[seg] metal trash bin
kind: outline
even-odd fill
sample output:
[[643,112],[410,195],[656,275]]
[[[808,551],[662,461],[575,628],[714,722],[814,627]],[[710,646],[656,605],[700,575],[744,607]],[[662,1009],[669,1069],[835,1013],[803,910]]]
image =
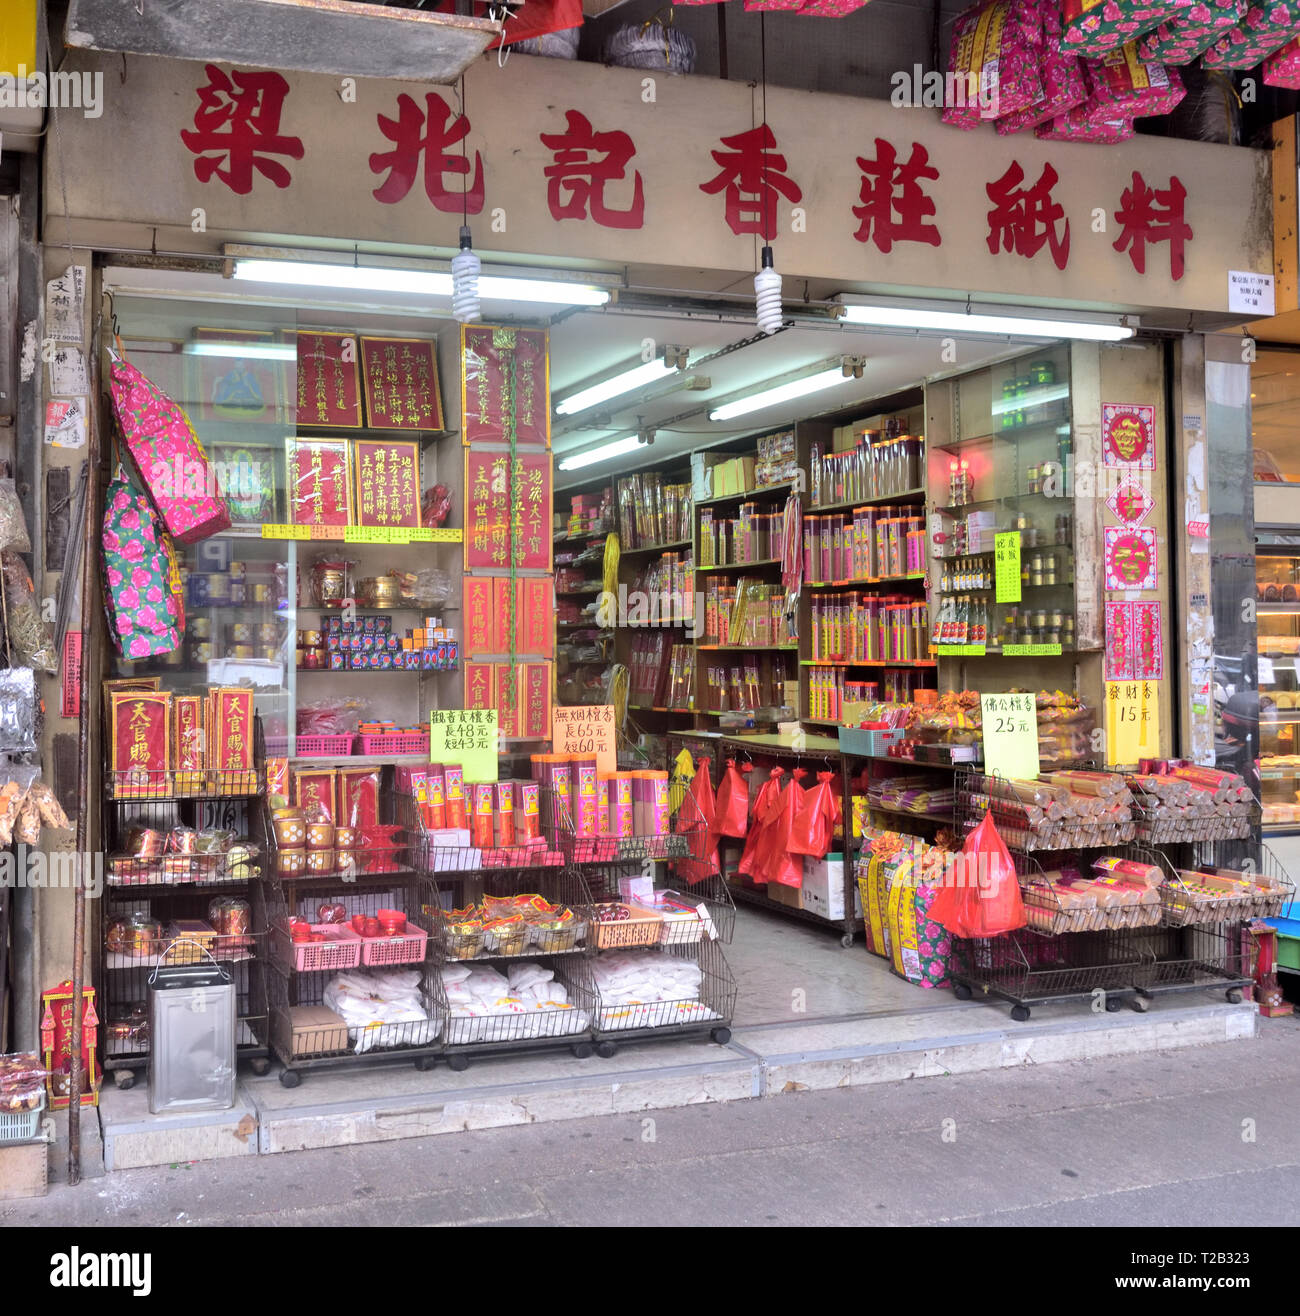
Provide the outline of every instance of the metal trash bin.
[[[182,940],[170,944],[158,959],[148,980],[151,1039],[148,1087],[150,1113],[228,1109],[234,1106],[236,1067],[236,998],[232,972],[222,967],[200,943]],[[163,961],[177,943],[197,946],[208,962],[166,966]]]

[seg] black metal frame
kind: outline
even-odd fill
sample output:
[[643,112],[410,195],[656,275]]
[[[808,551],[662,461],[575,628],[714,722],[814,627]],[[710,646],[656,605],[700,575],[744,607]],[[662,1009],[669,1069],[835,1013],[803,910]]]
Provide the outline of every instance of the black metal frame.
[[[163,872],[161,857],[158,866],[137,877],[115,881],[112,872],[106,872],[96,941],[95,978],[101,986],[100,1007],[104,1029],[103,1072],[115,1071],[115,1082],[127,1088],[135,1082],[131,1072],[149,1064],[146,980],[164,946],[155,947],[155,953],[134,959],[108,950],[104,939],[110,918],[141,910],[160,920],[207,917],[207,906],[213,898],[234,893],[249,899],[251,919],[248,937],[215,939],[214,958],[233,967],[236,988],[237,1058],[249,1060],[256,1072],[265,1073],[271,1052],[265,957],[267,924],[264,877],[230,878],[221,866],[195,854],[190,872]],[[122,848],[127,826],[138,820],[167,833],[179,826],[195,826],[201,804],[224,800],[245,814],[241,827],[258,853],[250,863],[250,872],[264,874],[271,859],[264,799],[260,791],[227,794],[203,792],[166,794],[159,783],[145,795],[105,795],[105,839],[110,854]],[[114,1036],[114,1025],[131,1026],[121,1038]],[[260,719],[256,719],[255,743],[261,745]],[[256,784],[264,784],[264,773],[255,769]],[[248,775],[240,774],[240,784],[248,784]]]

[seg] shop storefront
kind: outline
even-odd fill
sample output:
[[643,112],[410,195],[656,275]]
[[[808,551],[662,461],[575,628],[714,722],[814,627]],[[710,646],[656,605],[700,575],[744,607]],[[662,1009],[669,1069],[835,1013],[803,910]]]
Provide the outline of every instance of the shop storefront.
[[[400,1060],[456,1068],[511,1049],[611,1054],[646,1036],[688,1036],[726,1045],[733,1028],[914,1008],[929,987],[992,991],[1019,1021],[1044,1002],[1102,991],[1143,1011],[1164,987],[1238,993],[1250,982],[1240,922],[1281,899],[1278,868],[1244,888],[1241,863],[1257,824],[1250,784],[1217,758],[1206,672],[1218,621],[1203,541],[1212,531],[1207,471],[1240,422],[1213,330],[1233,320],[1228,272],[1271,269],[1267,208],[1242,208],[1268,174],[1257,153],[1164,140],[1114,149],[988,138],[977,151],[928,111],[774,91],[757,129],[749,88],[577,65],[558,84],[544,59],[474,67],[462,91],[127,58],[122,103],[71,130],[48,156],[46,273],[67,280],[68,341],[85,351],[93,518],[108,508],[110,620],[129,641],[118,655],[83,611],[89,843],[106,854],[106,885],[86,924],[105,1070],[127,1084],[154,1055],[144,981],[157,949],[186,934],[229,967],[242,1057],[308,1093],[312,1070]],[[129,559],[149,506],[118,474],[106,390],[131,429],[128,366],[182,406],[205,451],[143,449],[197,525],[177,550],[185,619],[141,607],[166,580],[135,580]],[[1013,965],[981,961],[928,915],[951,858],[990,804],[1027,895]],[[447,265],[464,221],[484,262],[482,327],[454,323]],[[762,242],[786,277],[783,331],[755,338],[749,289]],[[571,406],[578,394],[667,354],[658,388]],[[154,162],[149,182],[99,169],[109,144]],[[72,910],[71,898],[46,904],[51,928]]]

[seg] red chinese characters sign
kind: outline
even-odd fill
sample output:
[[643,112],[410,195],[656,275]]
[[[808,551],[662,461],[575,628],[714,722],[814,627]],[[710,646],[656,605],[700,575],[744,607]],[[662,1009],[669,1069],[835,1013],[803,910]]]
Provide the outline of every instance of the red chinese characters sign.
[[297,332],[297,425],[301,428],[360,428],[362,424],[360,378],[358,360],[359,346],[357,336],[323,331],[309,330]]
[[[521,569],[551,570],[551,462],[549,452],[517,453],[513,472],[509,453],[475,448],[467,451],[465,484],[466,524],[464,535],[465,570],[484,568],[506,570],[511,566],[511,538],[514,542],[514,567]],[[512,537],[510,521],[511,502],[516,509]]]
[[515,442],[521,446],[549,446],[549,367],[547,331],[484,325],[462,327],[463,442],[468,445],[480,443],[508,443],[513,420]]
[[348,442],[343,439],[317,438],[295,438],[286,443],[287,487],[290,523],[298,525],[347,525],[353,523],[351,508],[351,477]]
[[376,440],[356,440],[353,445],[355,460],[357,524],[361,526],[398,527],[418,527],[420,523],[420,459],[418,443]]
[[367,424],[369,428],[420,431],[441,431],[444,426],[438,379],[435,342],[423,339],[362,337],[360,341],[365,390]]
[[[450,216],[487,214],[492,158],[482,139],[500,119],[486,110],[478,128],[447,93],[429,91],[421,95],[383,93],[380,106],[363,113],[348,158],[330,160],[331,171],[355,169],[380,207],[424,207]],[[647,232],[668,219],[653,206],[670,204],[672,188],[656,186],[652,167],[664,153],[654,149],[643,161],[626,112],[546,102],[546,124],[526,150],[515,141],[495,154],[500,168],[509,156],[528,157],[523,178],[511,178],[509,186],[531,188],[554,225],[577,221],[597,229]],[[308,161],[310,136],[295,116],[296,86],[274,70],[229,70],[206,64],[194,88],[191,121],[178,132],[199,182],[242,196],[292,187],[294,162]],[[818,217],[818,230],[872,244],[884,255],[904,244],[938,247],[965,224],[971,179],[962,177],[959,204],[941,194],[943,143],[956,135],[942,128],[932,142],[897,140],[865,131],[860,142],[845,142],[842,166],[858,165],[856,204],[841,197],[838,215]],[[727,132],[734,119],[691,157],[686,184],[721,202],[711,213],[733,236],[754,235],[771,242],[784,227],[778,208],[806,205],[798,174],[808,143],[792,130],[781,144],[767,122]],[[1055,194],[1061,171],[1039,156],[1029,165],[1003,158],[981,181],[991,204],[984,241],[991,255],[1069,268],[1071,227],[1065,202]],[[1193,230],[1186,217],[1187,191],[1177,174],[1153,176],[1149,162],[1120,179],[1108,175],[1100,199],[1118,227],[1112,246],[1137,274],[1145,274],[1154,248],[1166,249],[1170,281],[1182,281]],[[812,221],[800,212],[801,232]]]

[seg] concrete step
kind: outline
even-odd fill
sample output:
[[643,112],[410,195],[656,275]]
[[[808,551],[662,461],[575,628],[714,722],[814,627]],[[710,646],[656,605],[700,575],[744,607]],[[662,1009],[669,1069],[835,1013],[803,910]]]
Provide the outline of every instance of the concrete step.
[[612,1058],[575,1059],[568,1051],[478,1058],[459,1074],[442,1063],[422,1073],[408,1061],[304,1071],[301,1087],[285,1089],[274,1074],[241,1080],[235,1110],[213,1113],[149,1116],[144,1086],[124,1092],[106,1086],[100,1100],[105,1164],[107,1170],[391,1140],[527,1123],[775,1096],[804,1091],[1242,1040],[1254,1037],[1259,1022],[1253,1004],[1229,1005],[1208,995],[1154,1001],[1149,1012],[1093,1013],[1077,1003],[1037,1008],[1024,1024],[1009,1020],[1005,1006],[955,1002],[946,994],[907,1010],[737,1028],[729,1045],[719,1046],[705,1038],[624,1043]]

